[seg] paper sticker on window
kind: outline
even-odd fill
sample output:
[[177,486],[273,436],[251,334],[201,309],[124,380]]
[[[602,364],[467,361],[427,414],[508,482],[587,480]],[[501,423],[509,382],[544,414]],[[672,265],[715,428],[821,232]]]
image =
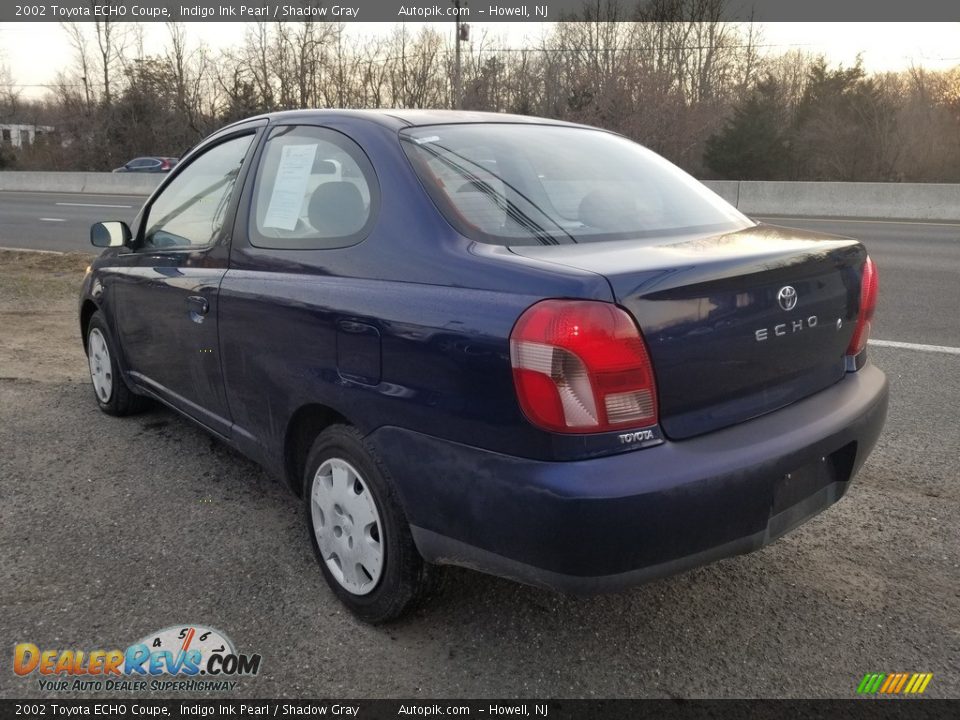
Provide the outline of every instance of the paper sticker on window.
[[306,192],[318,145],[313,143],[301,145],[285,145],[282,149],[281,156],[267,210],[263,223],[264,227],[278,228],[285,230],[293,230],[298,222],[305,198]]

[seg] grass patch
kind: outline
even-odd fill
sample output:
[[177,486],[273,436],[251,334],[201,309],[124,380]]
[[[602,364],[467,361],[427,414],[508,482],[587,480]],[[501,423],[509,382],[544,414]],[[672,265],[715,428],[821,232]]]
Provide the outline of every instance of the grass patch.
[[77,298],[84,273],[94,256],[83,253],[42,253],[0,249],[0,305],[12,310],[25,309],[25,303],[37,301],[54,302],[64,302]]

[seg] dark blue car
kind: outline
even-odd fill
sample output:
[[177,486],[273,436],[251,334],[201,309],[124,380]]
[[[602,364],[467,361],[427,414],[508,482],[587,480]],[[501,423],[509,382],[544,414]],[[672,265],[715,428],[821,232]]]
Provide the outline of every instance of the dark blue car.
[[108,414],[129,415],[153,398],[178,411],[276,474],[304,499],[307,523],[321,569],[338,598],[371,623],[395,618],[435,586],[438,565],[456,564],[552,589],[585,592],[620,588],[761,547],[840,499],[874,445],[884,423],[888,392],[885,376],[865,359],[877,288],[876,268],[857,241],[754,223],[669,162],[618,135],[591,128],[526,117],[433,111],[297,111],[261,116],[225,127],[189,152],[146,202],[132,229],[116,221],[93,226],[92,244],[106,248],[83,282],[80,321],[97,401]]

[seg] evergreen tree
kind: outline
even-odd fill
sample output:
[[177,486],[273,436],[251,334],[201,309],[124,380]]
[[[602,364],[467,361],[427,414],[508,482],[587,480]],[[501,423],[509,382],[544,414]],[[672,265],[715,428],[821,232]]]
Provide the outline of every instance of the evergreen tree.
[[791,149],[787,133],[789,128],[785,120],[785,111],[775,81],[769,77],[759,82],[748,98],[738,106],[721,131],[708,138],[703,159],[709,168],[724,178],[736,180],[773,180],[788,178],[792,167]]
[[805,90],[794,115],[792,136],[798,153],[800,179],[815,181],[828,180],[852,181],[889,180],[899,144],[895,137],[895,108],[883,95],[875,79],[866,77],[859,58],[853,67],[830,70],[822,58],[810,70]]

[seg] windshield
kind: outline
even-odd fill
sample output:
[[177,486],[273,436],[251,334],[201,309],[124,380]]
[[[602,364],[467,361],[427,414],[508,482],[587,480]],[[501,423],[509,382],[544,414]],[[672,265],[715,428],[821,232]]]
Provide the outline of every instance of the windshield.
[[402,144],[418,175],[444,215],[461,233],[476,240],[506,245],[559,244],[737,230],[754,224],[750,220],[683,171],[644,147],[613,134],[593,129],[537,125],[481,123],[411,128],[401,133]]

